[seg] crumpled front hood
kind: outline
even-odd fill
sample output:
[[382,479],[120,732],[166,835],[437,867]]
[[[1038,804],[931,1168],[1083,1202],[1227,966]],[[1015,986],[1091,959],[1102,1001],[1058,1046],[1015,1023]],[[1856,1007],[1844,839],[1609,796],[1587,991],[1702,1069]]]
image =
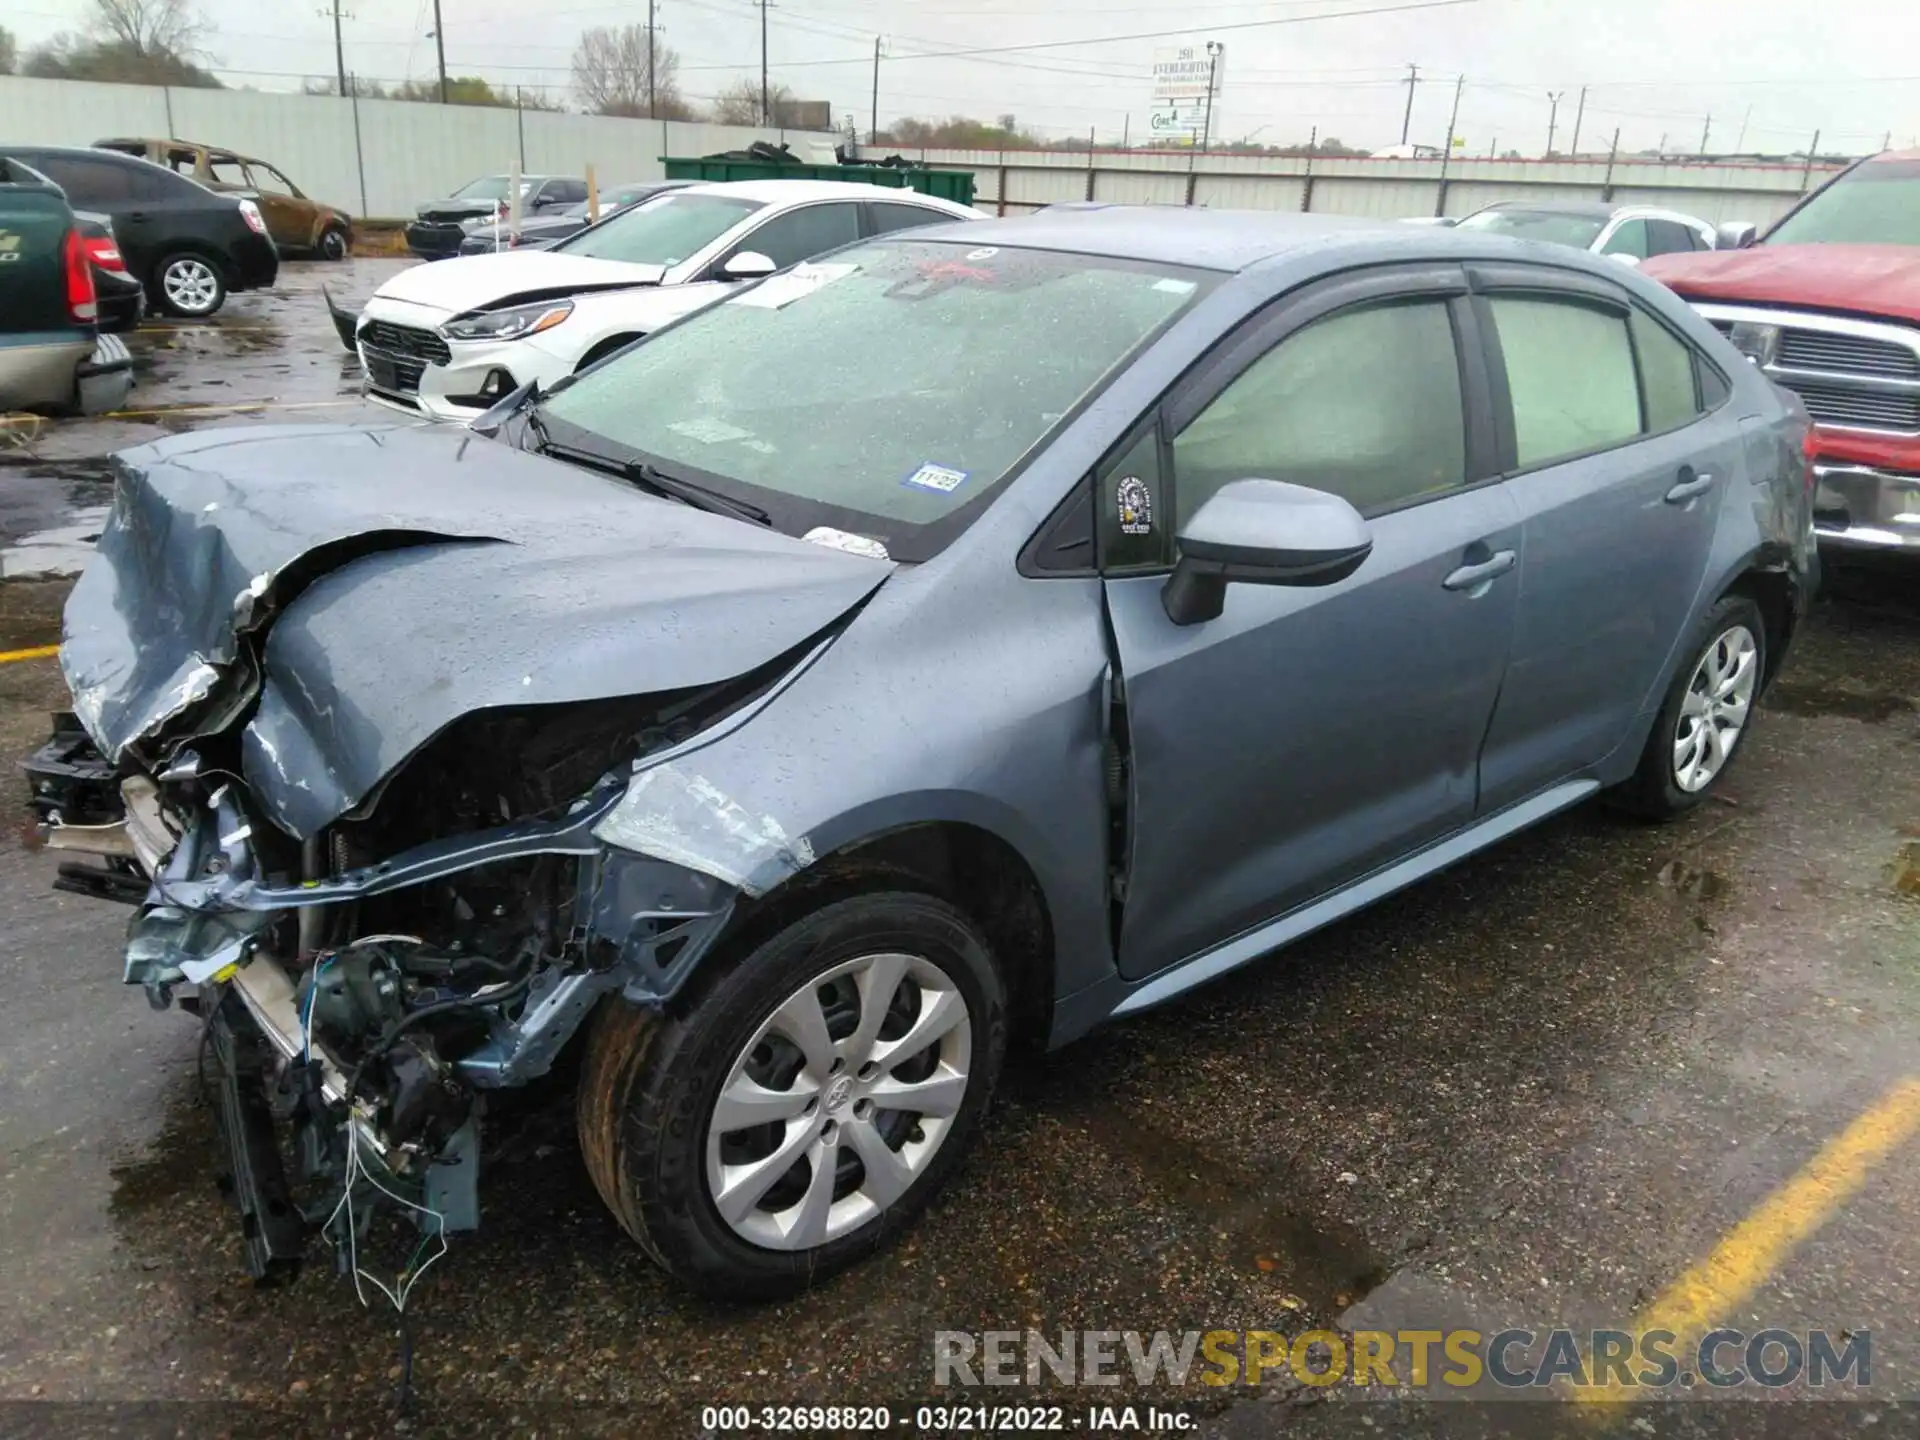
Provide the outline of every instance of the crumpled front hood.
[[380,287],[375,296],[423,305],[457,313],[505,302],[522,294],[555,295],[603,288],[657,285],[664,274],[664,267],[634,264],[536,250],[525,254],[503,252],[456,258],[414,266],[400,272]]
[[243,773],[261,806],[288,832],[303,838],[353,808],[391,771],[453,720],[475,710],[661,693],[713,685],[757,670],[832,626],[874,592],[892,566],[645,494],[615,479],[526,453],[453,427],[375,429],[288,426],[201,431],[117,454],[115,504],[96,553],[67,603],[62,659],[77,713],[100,749],[116,762],[133,749],[151,764],[195,737],[224,731],[252,707],[242,739]]
[[1920,321],[1920,246],[1833,244],[1763,244],[1742,250],[1652,256],[1642,263],[1643,272],[1692,300],[1807,308]]

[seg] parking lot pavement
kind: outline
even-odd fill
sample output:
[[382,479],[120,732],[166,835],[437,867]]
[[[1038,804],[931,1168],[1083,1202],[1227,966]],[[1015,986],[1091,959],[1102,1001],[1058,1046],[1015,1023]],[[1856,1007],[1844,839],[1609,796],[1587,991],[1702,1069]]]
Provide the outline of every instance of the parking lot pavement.
[[[481,1232],[462,1237],[416,1291],[411,1315],[419,1428],[486,1404],[534,1424],[564,1403],[568,1429],[686,1434],[704,1403],[891,1403],[932,1394],[934,1331],[1270,1329],[1630,1328],[1636,1320],[1871,1334],[1873,1396],[1920,1398],[1920,1142],[1905,1137],[1900,1085],[1920,1072],[1920,604],[1909,572],[1839,572],[1718,802],[1665,829],[1634,826],[1593,805],[1565,815],[1195,996],[1014,1070],[982,1145],[946,1197],[890,1253],[794,1302],[751,1310],[695,1303],[665,1284],[601,1208],[577,1156],[565,1077],[495,1113]],[[384,1300],[365,1312],[322,1258],[290,1288],[256,1291],[240,1275],[231,1219],[210,1184],[210,1123],[195,1091],[195,1025],[118,984],[122,911],[50,892],[51,858],[9,841],[0,867],[0,1398],[385,1402],[397,1339]],[[343,420],[365,414],[317,300],[320,279],[369,290],[378,269],[288,266],[280,294],[236,300],[223,325],[154,331],[134,405],[319,404]],[[105,449],[144,433],[230,418],[173,411],[55,428],[0,468],[0,555],[85,546]],[[1350,1402],[1362,1391],[1214,1390],[1100,1391],[1100,1403],[1150,1399],[1188,1408],[1221,1434],[1330,1433],[1385,1412]],[[0,662],[0,754],[22,754],[60,693],[53,660]],[[0,653],[56,639],[61,565],[0,582]],[[1852,1433],[1863,1412],[1832,1405],[1792,1433]],[[1088,1393],[1052,1392],[1080,1414]],[[945,1401],[1009,1398],[948,1390]]]

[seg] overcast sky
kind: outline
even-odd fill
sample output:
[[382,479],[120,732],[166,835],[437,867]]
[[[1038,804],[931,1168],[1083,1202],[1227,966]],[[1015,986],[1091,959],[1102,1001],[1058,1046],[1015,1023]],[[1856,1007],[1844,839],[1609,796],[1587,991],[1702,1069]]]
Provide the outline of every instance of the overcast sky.
[[[1562,92],[1556,148],[1568,147],[1581,86],[1590,86],[1579,138],[1582,150],[1602,150],[1617,125],[1622,148],[1697,152],[1710,114],[1709,149],[1793,151],[1821,130],[1823,149],[1874,150],[1890,130],[1897,145],[1920,144],[1920,4],[1912,0],[1744,0],[1682,5],[1667,0],[1474,0],[1421,10],[1239,28],[1260,22],[1409,2],[1405,0],[1282,0],[1278,3],[1055,0],[1043,7],[997,0],[774,0],[768,27],[772,77],[803,97],[831,100],[837,124],[868,125],[874,35],[884,35],[889,56],[880,63],[879,117],[1010,114],[1051,138],[1097,131],[1101,143],[1143,136],[1151,107],[1149,70],[1156,46],[1215,39],[1226,47],[1215,137],[1286,143],[1319,133],[1373,149],[1400,140],[1407,62],[1420,64],[1410,139],[1438,145],[1446,135],[1456,76],[1466,75],[1457,128],[1469,152],[1545,149],[1552,91]],[[646,22],[646,0],[620,5],[564,0],[537,12],[530,0],[443,0],[449,70],[519,84],[565,87],[573,41],[580,28]],[[228,83],[278,90],[333,71],[331,31],[322,0],[198,0],[211,25],[205,44]],[[657,0],[663,40],[681,55],[683,91],[703,98],[743,74],[758,78],[760,19],[754,0]],[[389,79],[433,73],[432,0],[345,0],[348,69]],[[89,0],[8,0],[3,17],[26,46],[81,21]],[[1078,42],[992,55],[927,58],[930,51]],[[1098,41],[1188,26],[1192,27],[1170,38]]]

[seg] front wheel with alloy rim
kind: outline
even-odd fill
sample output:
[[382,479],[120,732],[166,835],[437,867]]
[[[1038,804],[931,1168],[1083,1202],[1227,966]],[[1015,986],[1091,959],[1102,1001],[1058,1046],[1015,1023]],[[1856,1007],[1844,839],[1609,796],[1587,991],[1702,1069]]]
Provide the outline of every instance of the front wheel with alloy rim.
[[325,230],[320,237],[318,249],[322,258],[336,262],[345,260],[348,256],[350,247],[347,231],[337,226],[332,226]]
[[1664,819],[1686,812],[1706,797],[1727,772],[1750,726],[1766,669],[1766,627],[1758,605],[1742,594],[1723,597],[1703,618],[1670,687],[1635,774],[1618,797],[1630,809],[1649,818]]
[[154,298],[171,314],[189,318],[204,318],[217,312],[225,302],[226,288],[217,266],[200,254],[180,253],[165,258],[155,272],[157,294]]
[[732,1298],[772,1298],[798,1291],[875,1250],[925,1204],[956,1167],[989,1101],[1007,1040],[1005,988],[983,938],[961,911],[929,895],[895,891],[841,899],[793,921],[734,955],[710,959],[700,991],[661,1014],[613,1002],[597,1016],[580,1082],[577,1123],[589,1172],[618,1219],[655,1261],[696,1290]]

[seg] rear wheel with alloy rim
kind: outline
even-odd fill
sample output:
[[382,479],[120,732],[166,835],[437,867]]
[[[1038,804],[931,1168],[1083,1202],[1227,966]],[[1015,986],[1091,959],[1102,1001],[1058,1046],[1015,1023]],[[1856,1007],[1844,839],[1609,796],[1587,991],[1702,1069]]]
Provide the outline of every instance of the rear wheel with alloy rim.
[[1627,807],[1650,818],[1666,818],[1685,812],[1706,797],[1726,773],[1749,729],[1766,670],[1766,628],[1758,606],[1744,595],[1727,595],[1701,620],[1686,660],[1677,671],[1634,776],[1618,796]]
[[341,261],[347,259],[350,247],[347,232],[338,226],[331,226],[322,233],[318,247],[321,257],[329,261]]
[[203,256],[191,253],[180,253],[167,257],[156,270],[157,301],[172,314],[190,318],[201,318],[215,314],[224,303],[226,288],[217,267]]
[[657,1261],[691,1286],[716,1295],[765,1298],[794,1292],[871,1252],[927,1202],[959,1162],[988,1102],[1005,1046],[1005,991],[982,937],[959,911],[939,899],[906,891],[836,901],[790,923],[732,960],[715,956],[713,979],[681,1009],[663,1016],[616,1004],[597,1018],[581,1080],[579,1126],[588,1168],[616,1216]]

